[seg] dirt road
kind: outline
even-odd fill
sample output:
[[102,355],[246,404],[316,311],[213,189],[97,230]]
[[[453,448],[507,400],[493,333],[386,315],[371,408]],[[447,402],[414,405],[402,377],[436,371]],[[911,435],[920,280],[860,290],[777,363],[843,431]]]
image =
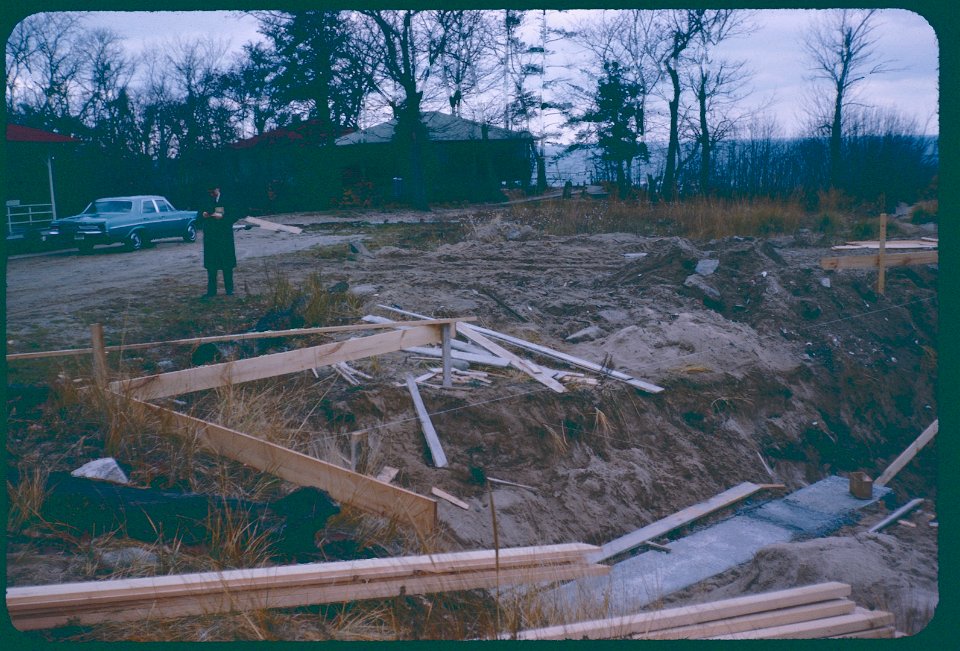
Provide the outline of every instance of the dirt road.
[[[80,255],[76,249],[10,257],[7,266],[7,339],[29,341],[32,333],[42,329],[45,335],[65,346],[75,345],[87,337],[87,325],[77,318],[79,310],[113,304],[118,308],[138,301],[138,297],[145,297],[179,287],[201,294],[205,286],[205,274],[202,267],[202,246],[199,240],[190,244],[171,239],[156,242],[155,246],[131,253],[119,246],[97,247],[91,255]],[[257,268],[252,262],[259,258],[358,239],[355,235],[331,235],[306,231],[298,235],[255,228],[235,232],[238,263],[237,284],[242,283],[246,274],[253,274]],[[11,344],[9,352],[17,352],[22,348]]]

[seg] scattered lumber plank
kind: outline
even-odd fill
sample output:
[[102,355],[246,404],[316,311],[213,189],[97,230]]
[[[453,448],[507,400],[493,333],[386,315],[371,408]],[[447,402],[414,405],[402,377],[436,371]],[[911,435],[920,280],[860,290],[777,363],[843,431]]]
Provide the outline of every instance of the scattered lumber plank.
[[452,495],[436,487],[431,487],[431,494],[465,510],[470,510],[470,505]]
[[434,531],[437,519],[437,505],[435,500],[387,483],[237,431],[175,411],[132,398],[126,398],[134,408],[144,409],[175,425],[172,430],[188,439],[194,440],[215,453],[276,476],[301,486],[313,486],[325,491],[335,500],[367,512],[411,524],[418,532],[426,533]]
[[870,528],[868,532],[873,533],[878,532],[897,521],[916,508],[924,501],[921,497],[912,500],[892,513],[887,517]]
[[391,466],[384,466],[376,477],[377,480],[385,483],[389,483],[393,481],[399,473],[399,469]]
[[919,437],[904,450],[884,471],[877,480],[875,480],[874,485],[882,487],[894,478],[896,474],[912,460],[920,450],[932,440],[938,432],[939,426],[939,419],[936,419],[921,433]]
[[527,485],[510,481],[495,478],[487,476],[486,478],[488,482],[499,484],[506,485],[528,489],[532,491],[538,490],[534,487]]
[[520,640],[596,639],[620,638],[696,624],[727,619],[756,613],[783,609],[830,600],[843,599],[850,595],[850,585],[836,582],[829,582],[820,584],[766,593],[751,595],[709,603],[678,607],[598,620],[594,620],[522,631],[516,637]]
[[466,325],[462,328],[458,325],[456,331],[475,343],[488,350],[496,356],[508,360],[511,366],[520,370],[557,393],[566,393],[566,388],[543,369],[532,362],[521,358],[500,346],[474,330],[472,326]]
[[649,541],[716,511],[729,506],[767,488],[778,485],[762,485],[749,482],[744,482],[701,503],[689,507],[605,544],[601,546],[601,551],[590,559],[595,562],[600,562],[627,552]]
[[900,637],[903,635],[898,635],[895,626],[886,626],[862,631],[834,636],[833,639],[880,639]]
[[893,624],[894,619],[891,613],[884,611],[869,611],[858,606],[853,613],[810,621],[758,629],[727,635],[712,636],[708,639],[738,640],[743,639],[796,639],[830,637],[888,627]]
[[440,442],[421,397],[415,379],[411,374],[407,374],[406,379],[406,384],[412,398],[418,418],[420,422],[423,433],[428,445],[435,466],[439,468],[447,466],[447,460]]
[[291,226],[253,217],[247,216],[244,220],[248,223],[266,230],[287,232],[295,234],[300,234],[304,230],[298,227]]
[[594,546],[574,544],[322,563],[165,576],[12,588],[7,589],[7,609],[15,626],[21,631],[75,624],[85,625],[228,612],[241,610],[337,603],[414,594],[493,587],[498,585],[561,580],[606,574],[610,568],[587,563],[583,558]]
[[[879,268],[879,254],[872,255],[851,255],[836,257],[829,257],[821,258],[820,264],[823,269],[830,270],[855,269],[866,269]],[[884,267],[894,267],[924,264],[938,264],[938,250],[922,251],[884,255]]]
[[[663,388],[593,362],[575,357],[559,351],[485,328],[473,326],[474,332],[507,342],[524,349],[539,353],[546,356],[563,361],[574,366],[588,370],[617,379],[646,392],[653,393],[660,393]],[[390,306],[379,304],[380,308],[421,319],[426,317]]]
[[[508,360],[487,354],[479,355],[467,352],[456,350],[452,350],[450,356],[454,359],[501,368],[505,368],[511,365]],[[442,358],[442,353],[441,349],[419,346],[403,348],[404,352],[416,353],[422,355],[435,358]]]
[[[590,361],[581,359],[522,339],[477,326],[472,326],[473,332],[507,342],[524,349],[539,353],[548,357],[560,360],[575,366],[617,379],[646,392],[653,393],[660,393],[664,388],[632,377],[626,374]],[[379,304],[380,308],[406,315],[419,319],[426,318],[421,315],[390,306]]]
[[141,399],[152,399],[298,372],[351,360],[397,351],[409,347],[438,342],[441,337],[439,326],[419,326],[415,328],[390,331],[371,336],[352,338],[347,340],[246,359],[114,382],[110,384],[110,390]]
[[634,639],[675,640],[684,639],[701,639],[713,636],[738,633],[756,629],[773,627],[850,614],[855,610],[857,604],[847,599],[835,599],[815,603],[733,617],[706,623],[689,625],[652,632],[632,635]]

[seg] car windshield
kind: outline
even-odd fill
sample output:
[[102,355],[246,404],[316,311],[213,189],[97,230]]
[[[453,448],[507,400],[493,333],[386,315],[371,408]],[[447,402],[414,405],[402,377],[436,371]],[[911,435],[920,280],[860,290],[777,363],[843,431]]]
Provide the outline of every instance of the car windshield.
[[98,200],[91,203],[83,212],[84,214],[105,213],[124,213],[131,212],[132,208],[132,201],[116,200]]

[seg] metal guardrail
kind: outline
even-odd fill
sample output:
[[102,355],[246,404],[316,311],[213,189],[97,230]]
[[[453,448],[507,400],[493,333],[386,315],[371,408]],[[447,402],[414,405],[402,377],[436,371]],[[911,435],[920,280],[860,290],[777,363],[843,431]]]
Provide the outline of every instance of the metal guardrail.
[[49,226],[54,217],[51,204],[30,204],[8,203],[6,207],[7,223],[7,238],[21,236],[28,232],[38,231]]

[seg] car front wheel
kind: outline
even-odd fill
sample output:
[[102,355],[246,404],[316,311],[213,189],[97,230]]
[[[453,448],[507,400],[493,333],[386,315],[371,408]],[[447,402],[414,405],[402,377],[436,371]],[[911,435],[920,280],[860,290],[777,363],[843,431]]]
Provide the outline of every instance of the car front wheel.
[[191,223],[187,227],[182,239],[186,242],[193,242],[197,240],[197,234],[195,224]]
[[139,231],[135,231],[129,234],[125,242],[125,245],[128,251],[137,251],[143,249],[144,242],[141,234]]

